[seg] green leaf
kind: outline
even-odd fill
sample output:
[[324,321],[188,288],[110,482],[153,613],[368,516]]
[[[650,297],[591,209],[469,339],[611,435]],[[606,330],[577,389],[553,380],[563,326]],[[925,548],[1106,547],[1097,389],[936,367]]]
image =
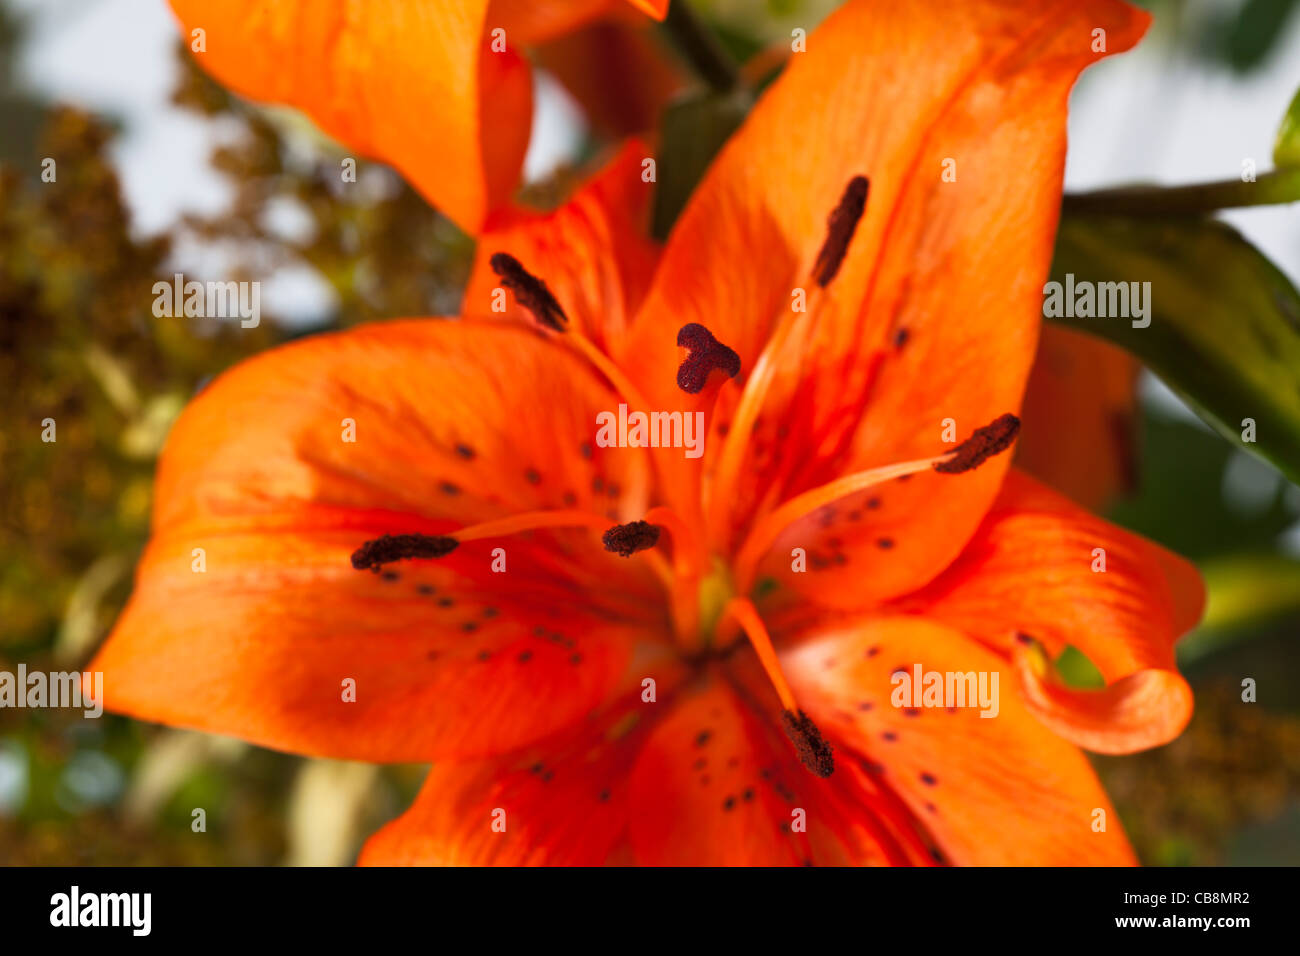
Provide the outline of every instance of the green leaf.
[[1274,165],[1280,168],[1300,165],[1300,91],[1297,91],[1279,127],[1273,153]]
[[655,200],[653,231],[657,238],[664,239],[714,157],[745,117],[752,103],[751,95],[742,89],[723,94],[712,92],[691,95],[678,100],[665,109],[662,120]]
[[[1149,310],[1149,326],[1133,327],[1144,320],[1118,317],[1059,318],[1055,320],[1109,340],[1140,358],[1229,442],[1274,464],[1291,480],[1300,483],[1300,296],[1286,276],[1229,225],[1209,219],[1132,219],[1120,217],[1065,216],[1059,229],[1052,279],[1065,285],[1070,275],[1077,291],[1080,282],[1150,282],[1142,299]],[[1244,419],[1255,422],[1255,442],[1243,441]]]

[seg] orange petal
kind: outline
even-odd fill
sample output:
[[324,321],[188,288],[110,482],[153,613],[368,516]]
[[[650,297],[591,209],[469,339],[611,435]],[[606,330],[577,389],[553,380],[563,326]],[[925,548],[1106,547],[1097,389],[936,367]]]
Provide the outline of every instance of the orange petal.
[[[482,235],[462,308],[467,313],[493,317],[493,306],[501,281],[488,265],[491,255],[507,251],[548,286],[566,312],[573,327],[604,347],[621,338],[644,296],[658,256],[658,247],[647,238],[647,219],[653,186],[642,181],[642,161],[649,153],[644,144],[631,140],[572,198],[552,212],[542,214],[520,209],[505,211],[493,217]],[[535,322],[510,293],[505,293],[505,318],[531,326]]]
[[552,41],[536,50],[537,63],[558,79],[581,106],[588,122],[594,131],[608,138],[617,138],[656,129],[662,109],[684,86],[685,80],[675,61],[666,55],[660,38],[629,18],[608,17]]
[[272,4],[251,0],[171,0],[188,39],[196,29],[205,31],[205,50],[193,52],[199,63],[223,84],[252,99],[297,107],[312,117],[324,131],[352,149],[395,166],[434,205],[468,231],[475,233],[488,213],[504,201],[517,182],[530,129],[531,79],[528,65],[514,45],[493,53],[484,29],[488,0],[433,4],[377,0],[359,6],[339,0],[293,0]]
[[595,19],[608,16],[621,19],[625,14],[629,21],[636,16],[635,10],[661,21],[667,12],[668,0],[625,0],[589,0],[492,0],[487,18],[488,29],[499,27],[505,30],[509,42],[528,46],[548,42],[572,31],[580,29]]
[[[753,442],[757,457],[746,466],[733,521],[743,527],[761,491],[779,476],[786,497],[849,471],[937,453],[945,419],[953,418],[959,438],[1018,407],[1034,352],[1061,197],[1068,93],[1079,71],[1102,56],[1090,51],[1093,30],[1106,30],[1108,53],[1128,49],[1142,33],[1148,15],[1115,0],[941,4],[882,4],[856,0],[839,7],[808,40],[716,160],[679,221],[625,352],[648,393],[669,408],[679,356],[674,335],[684,322],[701,322],[741,355],[743,375],[750,372],[778,317],[790,314],[793,289],[814,290],[810,274],[827,230],[827,218],[854,175],[870,177],[871,193],[839,275],[800,321],[807,341],[791,353]],[[955,557],[995,495],[1007,462],[996,460],[954,483],[941,476],[919,476],[898,502],[917,553],[884,569],[880,593],[900,593],[922,584]]]
[[1039,639],[1054,657],[1072,645],[1090,659],[1108,683],[1104,691],[1074,690],[1045,682],[1022,660],[1017,670],[1031,708],[1053,729],[1080,745],[1100,752],[1123,753],[1163,744],[1178,735],[1192,715],[1192,693],[1175,669],[1174,642],[1201,618],[1205,591],[1195,567],[1148,541],[1093,516],[1020,472],[1012,471],[1002,494],[960,558],[926,589],[900,602],[900,606],[956,628],[1007,654],[1026,650],[1017,634]]
[[[177,420],[159,465],[152,543],[140,567],[135,594],[94,666],[106,673],[107,706],[143,718],[235,734],[281,749],[376,760],[411,760],[495,753],[558,730],[602,701],[637,642],[660,639],[668,625],[646,565],[606,554],[591,530],[534,532],[532,537],[471,541],[440,561],[404,562],[395,581],[350,568],[349,552],[383,533],[440,533],[508,513],[565,506],[592,511],[644,507],[628,497],[644,477],[626,454],[584,453],[597,409],[610,407],[611,397],[577,359],[528,331],[493,323],[419,321],[386,323],[300,341],[243,363],[206,388]],[[356,680],[356,703],[343,701],[342,681]],[[505,548],[505,579],[493,566],[497,546]],[[203,549],[204,571],[195,573],[196,548]]]
[[722,680],[715,679],[686,693],[654,728],[631,774],[630,837],[636,861],[644,865],[833,865],[905,862],[909,859],[872,812],[859,775],[851,768],[823,780],[814,777],[801,766],[771,716],[765,716]]
[[1046,322],[1025,395],[1017,457],[1019,466],[1089,509],[1099,510],[1116,496],[1133,489],[1136,483],[1135,408],[1136,383],[1140,365],[1128,352],[1087,334]]
[[1112,754],[1132,753],[1168,743],[1182,733],[1193,713],[1192,689],[1176,670],[1153,668],[1136,671],[1099,690],[1073,689],[1039,675],[1027,650],[1018,648],[1015,657],[1016,675],[1027,706],[1045,726],[1081,747],[1096,752]]
[[[840,740],[919,818],[948,861],[961,865],[1126,865],[1135,862],[1118,820],[1083,753],[1042,726],[1019,697],[1005,659],[947,627],[920,618],[878,617],[824,629],[782,655],[782,664],[801,706],[828,736]],[[998,702],[996,716],[983,717],[979,706],[911,707],[908,699],[895,700],[894,671],[912,674],[917,663],[927,672],[985,675],[986,700]],[[997,694],[993,693],[992,675],[998,675]]]
[[1174,641],[1198,622],[1204,605],[1204,588],[1195,566],[1153,543],[1097,518],[1020,472],[1011,471],[1004,490],[961,557],[930,586],[899,603],[903,608],[943,622],[1009,655],[1021,633],[1042,641],[1054,657],[1070,644],[1085,654],[1109,683],[1146,667],[1174,668]]
[[[594,448],[595,414],[618,406],[614,397],[575,354],[519,326],[470,321],[386,321],[341,334],[319,335],[257,356],[219,377],[188,406],[170,435],[160,463],[155,492],[154,530],[315,527],[353,509],[375,509],[463,526],[530,510],[575,508],[626,520],[643,514],[646,476],[644,456],[627,450]],[[611,556],[611,568],[629,566]]]
[[[502,758],[466,763],[435,764],[416,800],[409,810],[370,838],[361,854],[360,865],[601,865],[609,862],[627,833],[629,773],[659,704],[640,702],[640,686],[627,692],[623,703],[588,719],[572,730]],[[666,674],[657,668],[660,690],[667,690]]]
[[656,20],[662,21],[666,15],[670,0],[628,0],[632,7],[645,13]]
[[[573,605],[571,593],[523,585],[517,595],[492,584],[488,548],[436,563],[406,563],[393,579],[351,569],[348,558],[354,546],[391,525],[343,531],[168,535],[154,540],[142,561],[133,597],[89,669],[105,674],[105,707],[144,720],[236,736],[276,750],[371,761],[417,761],[503,752],[575,723],[601,702],[621,678],[636,642],[656,639],[654,629],[615,626]],[[528,558],[514,545],[507,545],[515,576],[527,575]],[[193,572],[194,548],[203,548],[204,573]]]

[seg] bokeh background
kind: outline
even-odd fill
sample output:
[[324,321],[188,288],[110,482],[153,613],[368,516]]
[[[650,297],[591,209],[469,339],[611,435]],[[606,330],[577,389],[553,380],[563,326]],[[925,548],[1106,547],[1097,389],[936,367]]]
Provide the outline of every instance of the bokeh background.
[[[0,670],[74,670],[87,661],[129,594],[133,565],[146,539],[153,467],[171,422],[197,387],[236,361],[298,335],[393,317],[455,313],[474,244],[381,165],[361,162],[358,186],[342,191],[336,175],[343,152],[296,113],[252,106],[228,95],[193,67],[163,0],[0,0],[0,569]],[[1211,433],[1154,376],[1142,373],[1127,479],[1109,507],[1111,518],[1198,561],[1211,590],[1207,622],[1180,646],[1180,663],[1196,692],[1197,714],[1181,739],[1145,754],[1095,761],[1143,862],[1175,865],[1300,863],[1300,488]],[[376,767],[283,755],[227,739],[72,711],[0,709],[0,864],[347,864],[367,834],[407,806],[422,778],[422,766]],[[1178,183],[1235,178],[1247,157],[1266,169],[1276,126],[1300,83],[1300,3],[1293,0],[1152,1],[1157,24],[1137,51],[1088,71],[1073,96],[1067,189],[1078,190],[1135,181]],[[562,195],[610,130],[564,90],[562,50],[539,73],[540,95],[526,171],[527,191],[542,204]],[[153,318],[151,284],[178,271],[194,277],[262,281],[261,326]],[[694,5],[742,57],[817,21],[834,4],[823,0],[703,0]],[[1266,207],[1225,215],[1294,280],[1300,280],[1300,218],[1295,207]],[[39,179],[44,157],[57,159],[58,188]],[[40,421],[56,418],[58,443],[41,442]],[[1244,677],[1258,681],[1258,703],[1240,701]],[[207,811],[207,832],[190,830],[194,807]]]

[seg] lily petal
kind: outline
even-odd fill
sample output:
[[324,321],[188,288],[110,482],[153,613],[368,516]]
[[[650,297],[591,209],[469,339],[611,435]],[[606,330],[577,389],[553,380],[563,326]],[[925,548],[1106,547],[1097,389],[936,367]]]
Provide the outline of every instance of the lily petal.
[[1174,642],[1197,623],[1204,607],[1204,588],[1194,565],[1150,542],[1095,517],[1024,474],[1013,470],[1000,497],[960,558],[928,587],[898,605],[967,633],[1007,655],[1026,650],[1020,634],[1041,641],[1053,658],[1072,645],[1090,659],[1108,683],[1105,691],[1073,691],[1044,684],[1024,661],[1017,667],[1029,705],[1064,736],[1091,750],[1122,753],[1165,743],[1181,732],[1192,712],[1191,692],[1176,670]]
[[1027,706],[1043,724],[1065,739],[1094,752],[1113,754],[1133,753],[1165,744],[1179,736],[1191,718],[1193,707],[1193,694],[1185,679],[1174,669],[1150,668],[1136,671],[1099,690],[1073,689],[1043,677],[1034,665],[1029,651],[1018,648],[1015,654],[1016,676]]
[[[358,862],[362,865],[564,865],[595,866],[607,863],[627,836],[629,772],[652,721],[651,713],[657,705],[639,702],[640,687],[627,689],[623,701],[590,716],[574,728],[530,748],[487,761],[436,763],[412,807],[369,839]],[[655,667],[662,690],[671,686],[662,667]]]
[[531,124],[531,77],[528,64],[514,45],[492,52],[485,30],[488,0],[435,3],[376,0],[360,5],[338,0],[286,0],[274,4],[258,0],[170,0],[188,38],[197,30],[204,31],[204,50],[193,52],[198,62],[224,85],[252,99],[303,109],[323,130],[349,147],[395,166],[429,201],[467,231],[476,232],[488,213],[504,201],[517,183]]
[[645,20],[634,15],[606,17],[535,49],[536,63],[561,82],[583,109],[584,117],[596,133],[615,139],[656,129],[662,110],[688,83],[678,62],[666,54],[664,40],[645,28]]
[[[650,283],[659,249],[646,235],[652,188],[641,177],[642,162],[649,154],[646,145],[634,140],[625,144],[601,171],[552,213],[538,213],[521,209],[504,210],[493,217],[480,240],[476,260],[465,295],[463,310],[474,315],[492,316],[493,298],[502,281],[489,266],[490,257],[499,251],[511,254],[547,285],[566,312],[572,326],[606,350],[624,334]],[[533,320],[511,295],[506,295],[503,317],[532,326]]]
[[[634,459],[587,449],[596,410],[610,407],[611,397],[577,358],[530,332],[496,323],[415,321],[385,323],[297,342],[241,364],[202,391],[173,427],[158,472],[152,541],[139,569],[135,594],[93,666],[106,674],[106,707],[147,719],[236,734],[267,746],[337,757],[377,760],[420,760],[501,752],[554,732],[590,711],[614,686],[637,643],[661,640],[668,630],[656,582],[645,565],[606,554],[593,530],[534,531],[531,536],[470,541],[438,561],[410,561],[379,575],[352,569],[348,554],[363,542],[387,533],[446,534],[466,525],[523,511],[564,507],[618,515],[640,479]],[[342,692],[355,681],[355,703]],[[439,383],[434,402],[425,382]],[[494,568],[500,544],[506,564]]]
[[[1016,693],[1006,660],[952,629],[921,618],[874,617],[823,629],[781,655],[782,664],[798,701],[825,734],[841,740],[922,821],[948,860],[959,865],[1128,865],[1135,861],[1117,818],[1084,755],[1041,725]],[[984,675],[986,689],[993,690],[992,675],[998,675],[997,693],[985,695],[997,705],[985,718],[978,706],[928,708],[893,705],[894,671],[912,675],[917,664],[926,672]]]
[[824,780],[813,777],[801,766],[770,716],[764,717],[755,704],[723,680],[712,679],[686,692],[652,731],[631,774],[630,839],[637,863],[645,865],[834,865],[909,862],[908,854],[876,817],[859,775],[851,768]]
[[[673,336],[683,323],[700,322],[738,353],[748,375],[780,316],[789,315],[799,289],[810,295],[799,346],[791,349],[754,437],[731,521],[739,529],[775,478],[787,497],[851,471],[940,453],[945,419],[954,418],[959,440],[1004,413],[1017,411],[1035,348],[1061,195],[1068,93],[1080,69],[1137,41],[1150,18],[1118,0],[884,4],[851,0],[829,16],[762,99],[707,173],[669,239],[664,259],[626,349],[628,366],[638,369],[644,390],[669,408],[680,351]],[[908,532],[867,535],[860,560],[827,574],[842,575],[841,593],[868,581],[877,598],[903,593],[925,583],[957,555],[996,493],[1007,462],[996,459],[958,480],[924,474],[898,495],[888,523],[905,522]],[[810,276],[827,232],[827,218],[853,176],[868,176],[871,193],[838,275],[823,293]],[[889,560],[863,578],[876,536],[898,542]],[[1106,32],[1106,55],[1091,51],[1096,29]]]
[[619,15],[625,11],[632,17],[636,10],[657,20],[663,20],[669,0],[492,0],[488,16],[489,29],[498,26],[506,30],[507,38],[512,42],[530,46],[548,41],[580,28],[594,20],[609,15]]
[[1141,365],[1132,355],[1094,336],[1045,322],[1024,399],[1021,432],[1016,451],[1017,465],[1092,511],[1101,509],[1120,493],[1132,491],[1136,483],[1135,434],[1137,377]]

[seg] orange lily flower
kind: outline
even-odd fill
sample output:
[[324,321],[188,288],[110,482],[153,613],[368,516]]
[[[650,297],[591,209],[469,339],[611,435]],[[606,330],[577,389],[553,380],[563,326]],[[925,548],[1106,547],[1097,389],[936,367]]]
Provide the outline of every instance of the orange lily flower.
[[[1035,343],[1060,200],[1067,95],[1100,26],[1113,53],[1137,42],[1148,18],[1116,0],[900,5],[851,0],[813,34],[712,166],[660,255],[640,237],[645,198],[635,143],[560,211],[518,220],[485,238],[460,321],[401,320],[297,342],[243,363],[207,387],[177,421],[158,470],[153,532],[130,603],[97,659],[108,709],[297,752],[371,761],[434,761],[416,804],[368,841],[362,863],[775,864],[796,863],[1129,864],[1134,855],[1080,747],[1119,754],[1169,741],[1189,720],[1192,694],[1174,666],[1173,641],[1199,618],[1203,595],[1196,571],[1180,558],[1086,513],[1007,465]],[[895,701],[896,673],[1002,675],[996,715],[961,704]],[[608,444],[596,429],[620,409],[681,414],[680,448]],[[1054,680],[1049,661],[1071,645],[1091,658],[1107,684],[1081,691]],[[684,431],[698,412],[705,424],[699,458]],[[508,312],[492,316],[502,285],[512,293]],[[957,182],[940,179],[947,158],[957,159]],[[945,444],[946,418],[965,441]]]
[[517,184],[529,136],[532,105],[531,72],[521,50],[556,39],[626,5],[663,20],[669,0],[372,0],[361,6],[338,0],[288,0],[276,4],[253,0],[170,0],[197,59],[220,83],[249,98],[297,107],[313,118],[326,133],[364,154],[392,164],[435,206],[468,232],[477,234],[490,212],[503,205]]

